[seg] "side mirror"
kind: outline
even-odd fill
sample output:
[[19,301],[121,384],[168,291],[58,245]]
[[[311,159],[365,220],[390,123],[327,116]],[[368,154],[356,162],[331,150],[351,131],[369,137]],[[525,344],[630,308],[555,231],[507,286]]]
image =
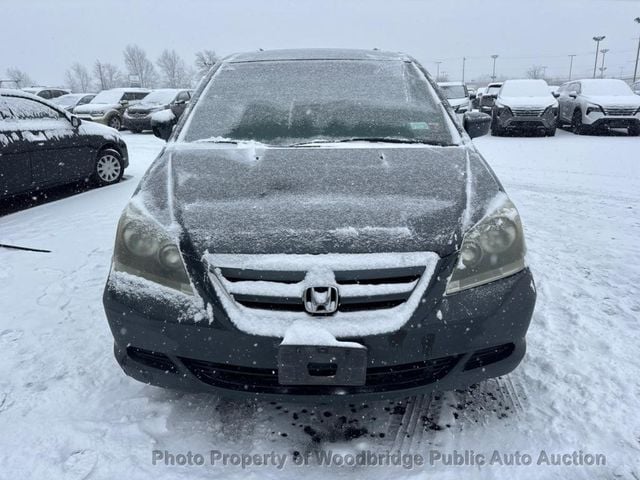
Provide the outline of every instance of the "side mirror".
[[574,99],[578,98],[577,97],[577,93],[571,92],[573,93],[569,93],[569,97],[573,98]]
[[174,105],[183,105],[187,103],[186,100],[176,100],[174,103]]
[[469,95],[469,99],[471,100],[475,100],[477,97],[476,93],[474,92],[475,93],[470,93]]
[[463,126],[470,138],[474,138],[486,135],[489,131],[492,120],[491,116],[487,114],[478,112],[466,112],[463,117]]
[[153,113],[151,117],[151,124],[152,130],[155,136],[166,141],[170,138],[177,120],[171,109],[163,110]]
[[125,99],[121,100],[120,99],[119,104],[123,106],[128,104],[129,103],[128,100],[123,100]]
[[70,122],[73,128],[76,129],[82,124],[82,120],[76,116],[72,115],[70,117]]
[[555,98],[559,98],[560,97],[560,93],[556,92],[552,92],[552,96]]

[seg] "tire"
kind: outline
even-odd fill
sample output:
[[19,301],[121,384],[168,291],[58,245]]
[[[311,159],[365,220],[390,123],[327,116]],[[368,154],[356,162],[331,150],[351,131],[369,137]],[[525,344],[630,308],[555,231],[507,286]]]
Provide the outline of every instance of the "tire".
[[546,136],[551,136],[549,137],[555,136],[556,132],[557,126],[553,126],[553,127],[546,129]]
[[143,130],[139,129],[130,128],[131,133],[138,134],[142,132],[142,131]]
[[580,135],[584,135],[588,133],[587,127],[582,122],[582,113],[580,109],[576,109],[573,114],[572,119],[572,125],[571,123],[573,133]]
[[640,136],[640,125],[636,124],[629,127],[628,128],[628,135],[633,136]]
[[115,114],[113,114],[109,119],[107,122],[108,126],[115,129],[119,131],[121,129],[122,125],[122,121],[119,115]]
[[117,183],[121,180],[124,173],[124,163],[121,155],[117,150],[111,149],[104,149],[99,152],[94,168],[92,179],[95,184],[99,186],[111,185]]
[[503,136],[504,134],[504,129],[499,125],[499,121],[494,112],[492,115],[492,120],[490,129],[491,131],[491,135],[494,136]]

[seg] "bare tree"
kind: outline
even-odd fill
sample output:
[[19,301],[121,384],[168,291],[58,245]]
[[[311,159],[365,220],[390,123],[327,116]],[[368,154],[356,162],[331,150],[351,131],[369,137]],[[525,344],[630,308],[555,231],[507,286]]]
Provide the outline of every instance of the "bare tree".
[[170,51],[165,49],[156,62],[161,74],[163,86],[171,88],[190,87],[191,83],[190,73],[187,69],[186,64],[182,58],[178,54],[174,49]]
[[123,53],[125,65],[130,75],[134,75],[138,76],[140,85],[141,87],[150,88],[154,87],[156,82],[157,76],[153,63],[149,60],[145,51],[140,47],[136,45],[127,45]]
[[6,77],[17,85],[17,88],[22,88],[31,86],[35,83],[31,77],[25,72],[17,68],[8,68],[6,71]]
[[86,67],[76,61],[66,72],[65,76],[68,87],[74,92],[84,93],[89,91],[91,86],[91,77]]
[[446,72],[441,72],[437,78],[436,81],[439,82],[448,82],[449,80],[449,74]]
[[123,74],[116,65],[106,62],[101,62],[100,60],[96,60],[93,70],[96,85],[99,90],[112,89],[124,85],[125,81]]
[[195,53],[195,57],[196,55],[195,65],[198,72],[198,76],[200,77],[204,76],[219,59],[215,51],[211,50],[203,50]]
[[545,71],[545,67],[540,65],[532,65],[526,72],[527,77],[531,79],[542,79],[544,76]]

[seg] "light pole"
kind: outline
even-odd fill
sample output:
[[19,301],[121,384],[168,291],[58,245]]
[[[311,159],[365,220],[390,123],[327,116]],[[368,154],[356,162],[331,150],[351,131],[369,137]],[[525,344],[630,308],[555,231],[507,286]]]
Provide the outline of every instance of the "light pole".
[[[633,81],[635,84],[637,74],[638,64],[638,58],[640,55],[640,36],[638,40],[638,45],[636,57],[634,72]],[[637,17],[633,20],[639,24],[640,24],[640,17]]]
[[499,55],[495,54],[491,55],[491,57],[493,60],[493,67],[492,80],[495,81],[496,76],[495,71],[496,73],[496,59],[497,59]]
[[437,61],[435,62],[437,66],[436,81],[437,83],[439,80],[440,76],[439,71],[440,73],[440,64],[443,62],[441,61]]
[[593,78],[596,78],[596,73],[598,56],[599,48],[599,43],[607,37],[604,36],[594,36],[593,39],[596,43],[595,61],[594,63]]
[[604,78],[605,64],[605,59],[606,53],[610,50],[605,48],[599,51],[602,53],[602,62],[600,70],[601,70],[601,78]]
[[465,79],[465,69],[466,57],[463,57],[462,60],[462,82],[464,85]]
[[571,54],[569,55],[570,59],[569,76],[568,80],[571,81],[572,75],[572,68],[573,60],[576,55],[577,54]]

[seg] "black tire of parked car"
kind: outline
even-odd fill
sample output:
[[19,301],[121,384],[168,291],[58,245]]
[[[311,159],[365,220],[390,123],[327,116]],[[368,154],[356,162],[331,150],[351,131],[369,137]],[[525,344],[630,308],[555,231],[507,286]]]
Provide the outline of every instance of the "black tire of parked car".
[[96,161],[94,168],[94,172],[91,179],[96,185],[101,186],[111,185],[117,183],[121,180],[124,173],[124,164],[121,153],[114,149],[106,148],[99,152]]
[[547,129],[546,130],[546,135],[549,136],[555,136],[556,132],[557,125],[554,125],[554,126]]
[[142,132],[142,130],[141,129],[131,128],[129,129],[131,132],[131,133],[138,134]]
[[640,125],[633,125],[629,127],[628,128],[628,135],[633,136],[640,136]]
[[588,133],[588,127],[582,123],[582,113],[580,109],[576,109],[573,114],[572,119],[572,124],[571,124],[573,132],[578,135],[584,135]]
[[122,121],[119,115],[115,113],[108,118],[107,124],[108,126],[117,130],[120,130],[122,126]]

